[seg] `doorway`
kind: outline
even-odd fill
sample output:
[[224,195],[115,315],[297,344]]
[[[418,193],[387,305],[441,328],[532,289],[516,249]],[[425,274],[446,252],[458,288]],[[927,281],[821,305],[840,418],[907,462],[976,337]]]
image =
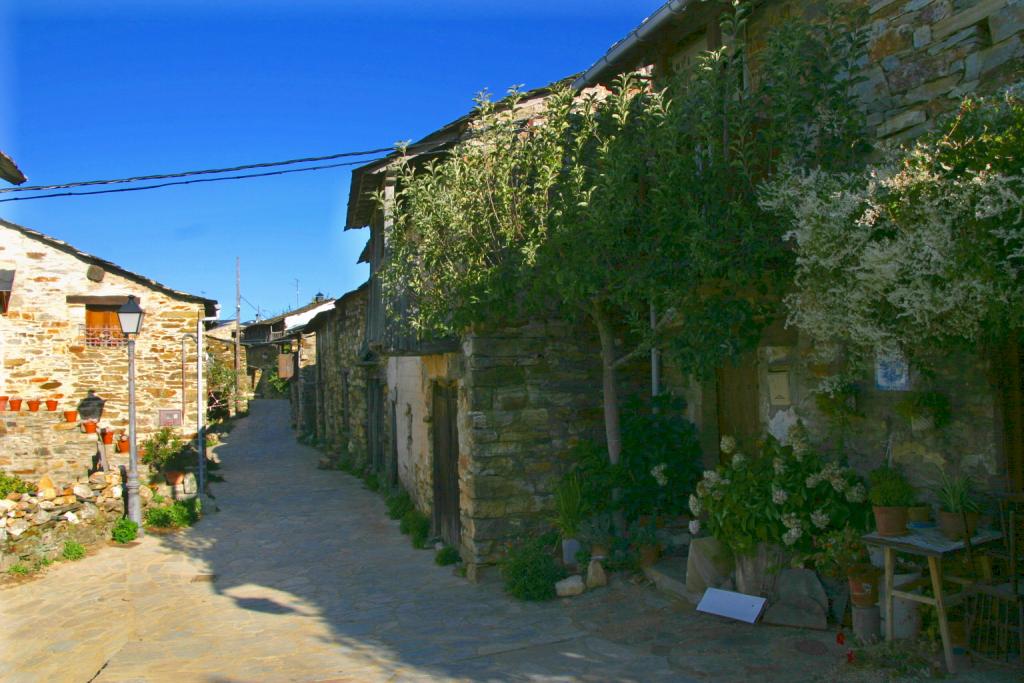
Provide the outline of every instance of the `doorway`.
[[433,387],[432,414],[433,438],[433,482],[434,494],[433,517],[434,527],[445,543],[459,548],[461,531],[458,465],[457,388],[455,384],[434,383]]

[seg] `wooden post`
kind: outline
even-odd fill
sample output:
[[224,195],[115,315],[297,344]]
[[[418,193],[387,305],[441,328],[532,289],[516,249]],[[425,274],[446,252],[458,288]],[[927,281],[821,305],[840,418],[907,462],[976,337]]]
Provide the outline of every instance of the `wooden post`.
[[234,342],[234,410],[236,417],[240,411],[240,394],[239,390],[240,360],[240,311],[241,305],[240,282],[240,257],[236,257],[236,316]]
[[884,549],[885,592],[884,601],[884,609],[886,620],[886,641],[893,641],[894,631],[894,597],[893,593],[894,589],[895,551],[890,547],[886,546]]
[[940,632],[947,668],[950,673],[955,673],[955,668],[948,622],[943,595],[942,582],[941,557],[929,556],[928,561],[934,595],[935,605],[938,616]]

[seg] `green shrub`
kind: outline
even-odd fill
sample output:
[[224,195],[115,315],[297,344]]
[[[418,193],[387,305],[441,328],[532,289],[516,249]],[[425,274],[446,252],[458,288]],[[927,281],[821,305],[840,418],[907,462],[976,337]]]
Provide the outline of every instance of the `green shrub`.
[[369,490],[375,492],[380,490],[381,486],[379,479],[375,473],[370,472],[365,475],[363,479],[365,487]]
[[168,506],[160,507],[152,507],[146,511],[144,521],[146,526],[161,528],[176,528],[192,526],[198,521],[201,515],[201,504],[197,498],[186,501],[177,501]]
[[510,549],[507,557],[500,567],[506,592],[517,599],[533,601],[549,600],[555,597],[555,583],[565,577],[565,570],[557,564],[550,551],[558,539],[552,535],[547,534],[538,538],[526,541]]
[[458,552],[455,548],[447,545],[437,551],[435,558],[435,563],[440,566],[446,566],[455,564],[461,561],[461,558]]
[[63,559],[74,561],[84,558],[86,554],[86,548],[79,542],[67,540],[64,544],[62,552]]
[[404,534],[409,535],[413,546],[416,548],[424,548],[429,539],[431,522],[429,518],[415,509],[411,509],[401,518],[400,531]]
[[10,493],[30,493],[36,488],[31,484],[14,475],[7,475],[0,472],[0,498],[4,498]]
[[133,541],[137,537],[138,531],[138,525],[133,521],[126,519],[119,519],[112,529],[112,539],[119,543],[127,543]]
[[869,476],[870,489],[869,498],[872,505],[882,507],[904,507],[913,505],[916,499],[915,490],[906,479],[900,470],[890,467],[880,467],[871,472]]
[[162,472],[170,470],[182,470],[191,463],[185,442],[181,438],[172,428],[165,427],[143,442],[144,453],[141,458],[142,462],[153,467]]
[[8,573],[14,575],[26,575],[31,573],[31,568],[24,564],[19,562],[8,569]]
[[407,492],[401,491],[401,492],[389,495],[386,500],[388,515],[391,519],[398,520],[402,519],[409,511],[414,509],[413,503]]

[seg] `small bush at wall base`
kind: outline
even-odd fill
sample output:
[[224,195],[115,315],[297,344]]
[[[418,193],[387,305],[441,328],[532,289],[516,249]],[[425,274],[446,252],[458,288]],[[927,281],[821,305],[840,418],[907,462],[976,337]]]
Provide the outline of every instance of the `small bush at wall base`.
[[555,597],[555,583],[565,577],[565,570],[557,564],[551,552],[557,540],[555,536],[547,534],[538,538],[526,541],[510,549],[507,557],[501,567],[505,590],[509,594],[520,600],[537,601],[548,600]]
[[151,508],[146,511],[144,520],[145,526],[161,528],[176,528],[192,526],[198,521],[201,515],[201,504],[197,498],[186,501],[178,501],[168,506]]
[[75,561],[84,558],[86,554],[86,549],[82,544],[75,541],[67,540],[64,544],[62,552],[63,558],[70,561]]
[[18,563],[10,567],[7,571],[10,575],[28,575],[32,570],[26,565],[22,563]]
[[14,475],[7,475],[0,472],[0,498],[4,498],[10,493],[28,493],[34,491],[35,487],[31,484]]
[[400,531],[404,534],[409,535],[413,546],[416,548],[424,548],[429,538],[430,532],[430,519],[425,515],[414,509],[411,509],[402,517],[400,525]]
[[461,561],[461,557],[456,549],[450,546],[446,546],[437,551],[435,558],[435,563],[440,566],[446,566],[455,564]]
[[126,519],[120,519],[114,526],[112,530],[112,539],[119,543],[127,543],[135,540],[138,534],[138,525],[133,521]]
[[402,519],[409,511],[415,509],[411,499],[407,493],[403,491],[387,497],[386,504],[389,518],[396,520]]
[[364,484],[367,489],[374,492],[379,491],[381,487],[380,482],[376,474],[372,473],[368,473],[364,478]]

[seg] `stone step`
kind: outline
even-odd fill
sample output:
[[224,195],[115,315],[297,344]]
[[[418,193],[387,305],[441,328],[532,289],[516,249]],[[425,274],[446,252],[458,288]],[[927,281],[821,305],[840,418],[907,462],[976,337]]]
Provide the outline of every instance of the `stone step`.
[[680,556],[670,556],[662,559],[654,565],[644,569],[645,576],[654,583],[657,589],[667,594],[695,605],[700,601],[701,596],[693,593],[687,589],[686,584],[687,558]]

